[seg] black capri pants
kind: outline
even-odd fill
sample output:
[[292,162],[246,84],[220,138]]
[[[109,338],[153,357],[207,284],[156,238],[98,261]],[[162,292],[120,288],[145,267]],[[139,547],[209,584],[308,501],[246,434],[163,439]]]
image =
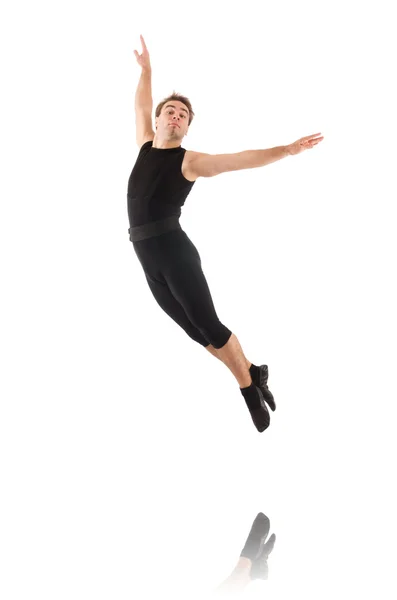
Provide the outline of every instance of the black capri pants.
[[187,334],[192,339],[205,347],[210,344],[217,349],[223,347],[233,333],[218,319],[207,282],[201,267],[201,259],[195,246],[180,226],[179,221],[171,220],[171,231],[153,235],[144,239],[138,239],[146,235],[136,235],[137,227],[129,229],[130,237],[136,254],[141,264],[149,286],[155,299],[159,305]]

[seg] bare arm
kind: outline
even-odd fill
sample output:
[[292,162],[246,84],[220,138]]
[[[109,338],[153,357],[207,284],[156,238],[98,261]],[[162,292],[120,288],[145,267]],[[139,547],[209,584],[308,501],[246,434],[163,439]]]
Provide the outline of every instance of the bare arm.
[[220,174],[226,172],[259,167],[276,161],[287,156],[286,146],[282,146],[264,150],[248,150],[231,154],[218,154],[214,155],[201,153],[196,154],[189,165],[189,171],[196,177],[212,177]]
[[189,172],[195,177],[212,177],[224,172],[261,167],[279,160],[287,156],[297,154],[307,148],[311,148],[324,138],[322,137],[315,137],[320,134],[304,137],[293,143],[285,146],[279,146],[268,149],[260,150],[249,150],[231,154],[220,154],[214,155],[202,153],[195,153],[189,165]]
[[145,109],[151,113],[153,108],[152,89],[152,83],[151,85],[152,76],[151,67],[143,67],[136,91],[135,98],[135,110]]
[[149,54],[144,40],[141,34],[141,40],[143,51],[141,55],[134,51],[138,63],[142,68],[141,74],[136,91],[135,99],[136,140],[139,147],[143,144],[146,138],[154,134],[152,126],[152,116],[153,104],[151,79],[152,75]]

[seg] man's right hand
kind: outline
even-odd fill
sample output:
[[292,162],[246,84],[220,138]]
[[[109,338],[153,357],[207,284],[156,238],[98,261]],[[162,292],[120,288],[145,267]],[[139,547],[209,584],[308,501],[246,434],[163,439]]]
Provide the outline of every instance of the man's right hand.
[[141,69],[146,69],[150,70],[151,69],[149,53],[142,35],[140,35],[141,42],[143,50],[141,55],[140,56],[136,50],[134,50],[134,51],[138,64],[143,68]]

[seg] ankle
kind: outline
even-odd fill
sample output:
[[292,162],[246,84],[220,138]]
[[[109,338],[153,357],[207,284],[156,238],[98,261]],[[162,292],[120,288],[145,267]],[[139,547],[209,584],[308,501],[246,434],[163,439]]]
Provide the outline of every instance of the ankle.
[[245,389],[251,387],[251,386],[253,383],[251,376],[250,376],[243,379],[238,380],[239,385],[240,389]]
[[250,375],[253,381],[255,380],[256,381],[259,375],[259,367],[253,364],[251,364],[251,366],[249,369]]

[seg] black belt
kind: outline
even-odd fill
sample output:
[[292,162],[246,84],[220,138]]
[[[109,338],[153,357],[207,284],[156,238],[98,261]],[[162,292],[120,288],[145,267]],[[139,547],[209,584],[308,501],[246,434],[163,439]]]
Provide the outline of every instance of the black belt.
[[140,226],[136,226],[128,229],[129,234],[129,238],[131,242],[140,241],[148,238],[157,236],[167,232],[172,231],[177,229],[181,229],[178,216],[172,216],[167,218],[145,224]]

